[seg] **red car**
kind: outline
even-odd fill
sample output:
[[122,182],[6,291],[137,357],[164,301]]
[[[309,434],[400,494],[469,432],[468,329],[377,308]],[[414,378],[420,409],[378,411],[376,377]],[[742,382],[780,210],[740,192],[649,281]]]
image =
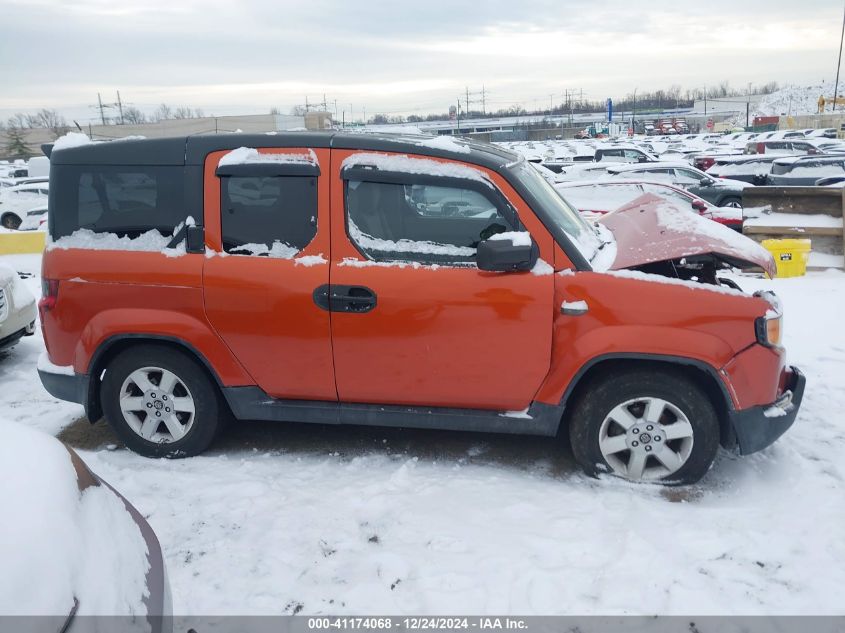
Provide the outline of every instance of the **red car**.
[[741,232],[742,228],[742,209],[727,207],[717,207],[685,190],[668,184],[643,181],[602,181],[563,183],[556,185],[556,189],[566,200],[583,214],[594,217],[605,214],[626,205],[646,193],[654,194],[664,199],[688,205],[702,216]]

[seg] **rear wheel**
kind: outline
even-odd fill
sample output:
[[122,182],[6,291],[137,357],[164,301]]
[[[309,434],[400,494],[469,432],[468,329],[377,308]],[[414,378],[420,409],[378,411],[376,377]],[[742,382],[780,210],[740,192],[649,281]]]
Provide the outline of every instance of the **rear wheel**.
[[183,457],[196,455],[204,451],[213,441],[220,426],[220,409],[216,387],[200,365],[180,351],[161,345],[143,345],[124,350],[108,364],[101,388],[101,400],[106,419],[127,446],[137,453],[151,457]]
[[574,456],[587,473],[592,475],[605,471],[632,481],[686,484],[697,482],[712,465],[719,445],[719,422],[712,404],[699,387],[684,377],[661,371],[627,371],[621,374],[609,374],[591,383],[575,403],[570,421],[570,438]]
[[11,230],[16,230],[21,225],[22,221],[20,217],[13,213],[5,213],[0,220],[0,224],[5,228]]

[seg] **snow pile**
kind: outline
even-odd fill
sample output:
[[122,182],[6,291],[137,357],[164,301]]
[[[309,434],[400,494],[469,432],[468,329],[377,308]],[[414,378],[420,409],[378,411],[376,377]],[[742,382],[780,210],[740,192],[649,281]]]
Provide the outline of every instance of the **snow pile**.
[[2,565],[0,576],[0,615],[68,615],[77,599],[79,615],[145,615],[146,574],[149,568],[147,547],[139,528],[120,499],[106,485],[91,486],[80,492],[69,452],[61,443],[48,435],[7,420],[0,420],[0,427],[4,440],[0,445],[0,498],[5,519],[0,522],[0,558]]
[[[818,98],[824,94],[825,98],[832,97],[833,85],[827,86],[818,84],[809,86],[786,86],[768,95],[764,95],[757,106],[752,111],[751,116],[790,116],[817,114],[818,110]],[[826,105],[825,110],[829,112],[830,106]],[[744,122],[744,112],[742,118]]]
[[223,166],[260,163],[299,164],[304,163],[318,165],[317,157],[313,150],[309,149],[309,153],[273,153],[259,152],[256,148],[240,147],[229,152],[220,159],[218,166]]
[[493,189],[492,184],[484,172],[466,165],[448,162],[442,162],[429,159],[411,157],[407,155],[394,155],[371,153],[356,153],[345,159],[342,164],[342,168],[357,166],[370,166],[380,170],[443,177],[467,179],[483,183]]
[[270,247],[264,243],[251,243],[241,244],[229,250],[229,254],[239,256],[263,256],[276,259],[293,259],[300,251],[296,248],[276,239]]
[[86,134],[78,132],[70,132],[57,139],[53,145],[53,151],[83,146],[96,143],[94,142]]
[[349,223],[349,233],[353,240],[364,249],[387,253],[410,253],[462,257],[473,257],[477,252],[475,248],[436,243],[427,241],[418,241],[403,239],[396,241],[376,238],[363,232],[350,218]]
[[552,275],[554,271],[553,267],[547,262],[539,257],[534,266],[530,271],[533,275],[537,276],[541,276]]
[[183,256],[186,252],[184,240],[173,248],[166,248],[174,237],[162,235],[157,229],[152,229],[134,238],[126,236],[120,237],[113,233],[99,233],[86,229],[78,229],[70,235],[62,237],[54,241],[48,240],[46,250],[61,249],[113,250],[144,252],[160,252],[169,257]]
[[294,259],[295,265],[301,265],[305,267],[311,267],[317,265],[321,265],[329,262],[323,257],[322,253],[321,253],[317,255],[306,256],[302,256]]
[[824,214],[812,214],[763,212],[745,218],[744,223],[747,226],[764,226],[798,228],[837,228],[841,229],[843,225],[843,219],[840,217],[835,217]]
[[532,240],[529,232],[523,231],[512,231],[508,232],[504,232],[492,235],[487,239],[491,241],[501,241],[510,240],[514,246],[531,246]]
[[471,153],[470,147],[464,143],[458,142],[452,135],[441,135],[416,142],[418,146],[449,151],[466,154]]

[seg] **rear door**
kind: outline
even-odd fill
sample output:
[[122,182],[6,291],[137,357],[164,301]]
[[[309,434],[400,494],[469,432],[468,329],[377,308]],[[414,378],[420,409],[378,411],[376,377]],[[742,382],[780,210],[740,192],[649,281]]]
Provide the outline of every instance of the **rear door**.
[[[256,151],[214,152],[205,160],[204,179],[207,256],[204,271],[204,299],[208,320],[257,383],[268,395],[286,399],[335,401],[337,397],[334,382],[329,315],[314,304],[313,290],[328,283],[330,247],[329,180],[319,172],[329,164],[329,149],[277,148]],[[218,167],[219,160],[229,153],[229,158]]]
[[483,170],[449,162],[446,171],[459,171],[467,177],[439,177],[427,175],[435,160],[400,157],[393,169],[370,169],[365,165],[343,168],[343,162],[355,152],[332,150],[332,238],[331,289],[345,305],[332,309],[332,333],[338,395],[342,402],[508,410],[521,410],[529,405],[547,373],[550,365],[554,288],[552,267],[540,262],[533,272],[495,273],[480,271],[475,264],[476,243],[493,232],[529,230],[545,261],[553,261],[553,239],[511,189],[497,189],[507,184],[497,175],[481,176]]

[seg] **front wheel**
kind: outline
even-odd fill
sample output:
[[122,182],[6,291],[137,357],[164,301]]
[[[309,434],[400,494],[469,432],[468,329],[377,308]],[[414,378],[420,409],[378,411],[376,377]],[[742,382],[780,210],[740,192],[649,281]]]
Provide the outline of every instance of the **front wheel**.
[[721,206],[723,207],[736,208],[742,208],[742,202],[741,198],[737,197],[730,197],[723,199]]
[[101,400],[105,416],[116,433],[131,450],[148,457],[186,457],[200,454],[212,443],[220,427],[220,409],[216,387],[201,366],[185,354],[170,347],[158,345],[141,345],[122,352],[108,364],[101,388]]
[[698,386],[688,379],[667,372],[642,370],[607,375],[591,383],[575,403],[570,421],[570,437],[573,453],[577,461],[588,474],[594,475],[603,470],[632,481],[674,484],[689,484],[698,481],[711,467],[719,445],[720,434],[718,418],[711,402]]

